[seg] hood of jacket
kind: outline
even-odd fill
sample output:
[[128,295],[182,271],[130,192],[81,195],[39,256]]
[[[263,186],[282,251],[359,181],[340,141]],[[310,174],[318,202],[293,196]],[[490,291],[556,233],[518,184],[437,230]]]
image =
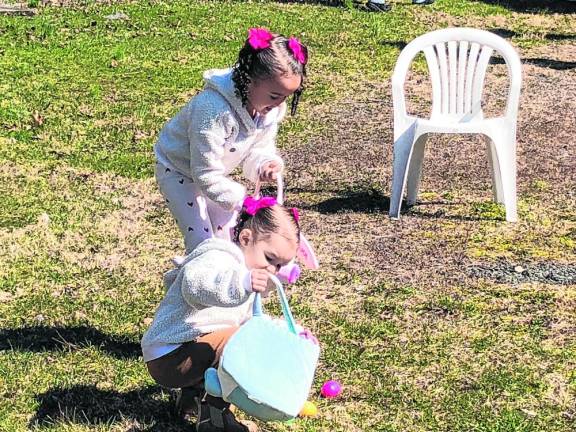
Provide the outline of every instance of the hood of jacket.
[[220,250],[234,256],[239,263],[244,263],[244,256],[240,248],[234,243],[229,240],[226,240],[218,238],[210,238],[202,242],[191,252],[185,256],[178,256],[172,259],[172,261],[175,267],[164,273],[163,280],[165,291],[167,291],[174,282],[183,267],[195,258],[211,250]]
[[223,97],[225,98],[235,112],[236,116],[249,133],[254,133],[257,126],[242,103],[241,99],[235,94],[235,88],[234,83],[232,80],[232,68],[226,69],[212,69],[205,72],[203,76],[206,89],[211,89],[217,92]]

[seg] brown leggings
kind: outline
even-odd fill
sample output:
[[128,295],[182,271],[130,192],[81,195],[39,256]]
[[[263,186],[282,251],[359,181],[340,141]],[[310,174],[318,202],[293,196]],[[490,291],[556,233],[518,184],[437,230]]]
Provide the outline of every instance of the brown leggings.
[[193,341],[185,343],[177,349],[157,359],[147,362],[148,371],[157,383],[165,387],[172,388],[179,388],[196,386],[202,382],[204,378],[204,372],[209,368],[217,364],[225,345],[230,338],[238,329],[238,327],[231,327],[226,329],[213,332],[202,336]]

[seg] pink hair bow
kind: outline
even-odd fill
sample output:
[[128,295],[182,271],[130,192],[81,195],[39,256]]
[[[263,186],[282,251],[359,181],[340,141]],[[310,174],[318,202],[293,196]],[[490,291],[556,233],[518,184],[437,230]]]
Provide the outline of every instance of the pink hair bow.
[[274,37],[267,29],[263,28],[250,28],[249,31],[248,41],[251,46],[256,50],[268,48],[270,46],[270,42]]
[[264,208],[271,207],[277,204],[276,198],[272,197],[268,197],[255,198],[251,196],[247,196],[244,200],[243,207],[248,215],[254,216],[260,209]]
[[307,61],[307,57],[303,47],[299,40],[298,39],[294,37],[290,37],[288,41],[288,45],[294,56],[297,61],[302,64],[305,65]]

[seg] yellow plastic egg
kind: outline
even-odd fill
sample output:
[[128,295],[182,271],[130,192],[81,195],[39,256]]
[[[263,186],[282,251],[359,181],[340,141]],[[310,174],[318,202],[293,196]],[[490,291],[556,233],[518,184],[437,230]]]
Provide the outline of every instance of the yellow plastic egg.
[[299,414],[302,417],[312,417],[318,414],[318,410],[315,404],[309,401],[306,401],[304,405]]

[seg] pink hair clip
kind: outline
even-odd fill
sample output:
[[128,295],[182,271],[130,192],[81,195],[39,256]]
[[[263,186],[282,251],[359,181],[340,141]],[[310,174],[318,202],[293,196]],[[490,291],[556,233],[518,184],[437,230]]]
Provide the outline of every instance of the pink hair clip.
[[304,65],[307,63],[307,56],[305,51],[302,45],[298,39],[294,37],[290,37],[288,41],[288,45],[293,54],[295,59],[300,63]]
[[271,207],[277,204],[276,198],[272,197],[267,197],[255,198],[251,196],[247,196],[243,202],[243,207],[248,215],[254,216],[260,209],[264,208]]
[[248,41],[252,48],[257,50],[264,49],[270,47],[270,41],[275,37],[267,29],[263,28],[250,28],[249,31]]

